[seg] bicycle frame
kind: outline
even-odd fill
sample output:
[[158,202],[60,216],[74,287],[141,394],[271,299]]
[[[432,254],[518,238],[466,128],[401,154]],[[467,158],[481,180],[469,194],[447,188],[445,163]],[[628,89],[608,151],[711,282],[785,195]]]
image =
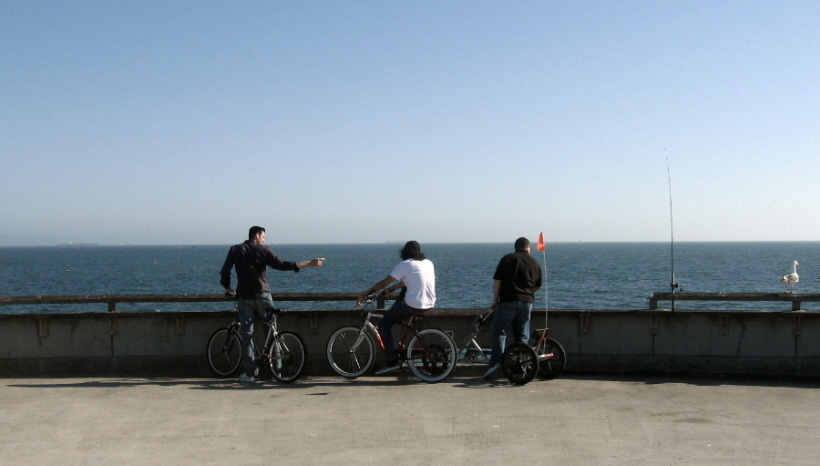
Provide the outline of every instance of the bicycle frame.
[[[263,329],[251,335],[250,344],[251,356],[259,363],[269,365],[274,378],[283,383],[290,383],[296,380],[304,369],[306,352],[304,342],[296,332],[286,330],[282,332],[278,330],[276,314],[281,310],[272,309],[254,317],[254,322],[262,322]],[[239,370],[244,354],[241,342],[243,338],[240,318],[238,312],[233,321],[226,326],[216,330],[209,340],[207,347],[208,362],[213,372],[222,377],[230,376]]]
[[[396,355],[397,362],[407,363],[409,369],[418,377],[426,382],[438,382],[451,375],[457,364],[457,350],[451,335],[439,329],[432,328],[418,329],[414,325],[418,324],[421,312],[409,316],[407,322],[396,322],[404,330],[397,342]],[[380,334],[378,327],[372,320],[384,318],[385,314],[373,308],[373,299],[368,299],[365,309],[366,315],[363,323],[359,326],[348,326],[338,329],[330,338],[326,347],[328,361],[335,372],[347,378],[355,378],[363,375],[372,367],[378,348],[385,350],[385,335]]]
[[[543,344],[547,338],[548,328],[538,329],[534,333],[538,336],[535,339],[535,347],[540,348]],[[550,352],[551,353],[538,354],[539,361],[543,361],[555,357],[554,353]]]
[[484,364],[488,363],[491,352],[491,348],[485,348],[480,345],[476,339],[477,335],[482,331],[481,327],[489,318],[492,314],[492,310],[486,314],[479,314],[472,323],[473,331],[463,340],[458,345],[458,361],[462,362],[466,361]]
[[385,347],[382,339],[376,327],[370,320],[374,317],[379,318],[383,317],[383,314],[378,314],[368,310],[364,323],[360,329],[358,337],[355,343],[351,346],[351,352],[360,346],[366,337],[364,335],[367,330],[370,330],[375,337],[378,344],[383,351]]
[[[493,310],[486,314],[479,314],[473,322],[473,331],[463,340],[458,344],[458,361],[462,363],[467,362],[481,363],[484,364],[489,362],[489,358],[492,351],[491,348],[484,348],[477,342],[476,337],[481,331],[481,326],[489,319],[493,312]],[[535,330],[533,337],[531,346],[538,348],[542,346],[547,338],[548,329],[544,328]],[[556,356],[551,351],[550,353],[538,354],[539,361],[544,361]]]
[[[401,322],[397,323],[403,327],[403,332],[401,337],[398,341],[398,346],[396,353],[398,360],[404,361],[421,358],[427,356],[424,354],[408,358],[406,354],[406,344],[411,336],[420,337],[419,332],[413,325],[417,315],[412,315],[407,323]],[[377,327],[371,321],[372,318],[381,318],[385,315],[377,313],[368,310],[364,323],[359,331],[359,335],[356,341],[352,346],[352,350],[355,350],[363,341],[365,337],[364,334],[368,329],[374,335],[376,342],[383,352],[385,349],[385,345]],[[425,346],[425,350],[429,350],[424,339],[420,338]]]
[[[260,347],[255,340],[251,337],[251,347],[257,360],[263,362],[266,360],[278,358],[269,350],[273,347],[273,343],[277,338],[279,334],[277,323],[277,318],[276,313],[272,311],[264,318],[256,318],[255,321],[259,322],[266,328],[264,344]],[[235,331],[240,334],[241,325],[238,314],[234,321],[227,325],[231,331]],[[233,340],[229,340],[229,345],[233,343]],[[230,351],[230,345],[227,350]]]

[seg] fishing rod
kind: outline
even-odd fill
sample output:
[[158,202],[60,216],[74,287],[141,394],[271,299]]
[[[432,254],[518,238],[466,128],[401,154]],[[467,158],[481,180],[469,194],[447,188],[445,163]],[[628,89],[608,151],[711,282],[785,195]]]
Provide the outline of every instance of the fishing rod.
[[671,172],[668,159],[666,159],[667,164],[669,195],[670,221],[670,255],[671,277],[670,285],[673,296],[671,300],[671,311],[675,312],[675,305],[674,294],[679,287],[678,283],[677,283],[675,274],[674,251],[674,231],[673,206]]

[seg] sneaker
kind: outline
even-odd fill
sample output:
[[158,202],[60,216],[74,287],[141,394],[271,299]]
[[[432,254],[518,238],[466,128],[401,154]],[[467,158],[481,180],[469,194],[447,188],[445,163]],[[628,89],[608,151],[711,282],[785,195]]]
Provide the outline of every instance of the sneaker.
[[400,363],[395,363],[393,364],[389,364],[381,369],[374,374],[379,375],[381,375],[393,372],[398,370],[402,367]]
[[254,378],[243,373],[244,374],[241,374],[238,380],[241,383],[254,383]]
[[483,378],[488,381],[492,379],[492,376],[494,372],[501,368],[501,364],[497,363],[489,368],[486,373],[485,373]]

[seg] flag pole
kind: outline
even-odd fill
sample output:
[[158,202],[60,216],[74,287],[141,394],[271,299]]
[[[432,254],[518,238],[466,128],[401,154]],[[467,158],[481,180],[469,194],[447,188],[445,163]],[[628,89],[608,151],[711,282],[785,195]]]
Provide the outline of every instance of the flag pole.
[[538,237],[537,249],[543,251],[543,258],[544,274],[543,281],[545,293],[545,330],[548,329],[548,285],[547,274],[546,251],[546,245],[543,236],[543,232],[541,232]]
[[549,328],[548,327],[548,289],[547,272],[546,257],[546,253],[544,249],[543,253],[544,263],[544,277],[545,299],[545,329]]

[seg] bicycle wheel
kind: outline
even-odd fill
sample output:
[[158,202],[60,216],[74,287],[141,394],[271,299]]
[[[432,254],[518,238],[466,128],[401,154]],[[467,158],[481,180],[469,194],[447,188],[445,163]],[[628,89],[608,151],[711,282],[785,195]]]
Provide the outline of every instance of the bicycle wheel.
[[274,339],[269,349],[268,359],[273,377],[283,383],[292,383],[300,376],[305,365],[306,353],[304,342],[300,336],[294,332],[290,331],[281,331]]
[[407,349],[407,362],[412,372],[424,382],[437,382],[449,377],[455,368],[457,359],[457,348],[451,337],[439,329],[425,329],[412,338]]
[[363,375],[372,367],[375,357],[375,346],[371,336],[367,333],[355,327],[342,327],[335,332],[328,341],[326,352],[329,364],[334,371],[344,377],[353,378]]
[[226,328],[222,328],[214,332],[208,341],[207,350],[207,355],[210,368],[218,377],[228,377],[237,373],[239,369],[241,361],[241,348],[240,337],[237,333]]
[[556,377],[562,373],[566,366],[566,354],[564,349],[556,340],[549,338],[545,338],[535,349],[539,359],[539,365],[538,376],[544,379],[551,379]]
[[502,369],[506,377],[512,382],[517,385],[524,385],[530,382],[538,371],[539,363],[535,350],[527,344],[522,342],[516,342],[506,348],[502,357]]

